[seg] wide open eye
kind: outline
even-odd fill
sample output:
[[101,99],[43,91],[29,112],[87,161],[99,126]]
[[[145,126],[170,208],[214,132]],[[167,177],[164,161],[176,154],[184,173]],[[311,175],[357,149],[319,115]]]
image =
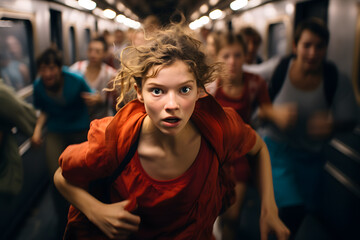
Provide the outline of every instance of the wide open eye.
[[160,95],[163,91],[161,89],[157,88],[153,88],[151,91],[153,95],[154,94],[156,96]]
[[190,92],[191,90],[191,88],[189,87],[182,87],[180,90],[180,91],[182,94],[186,94]]

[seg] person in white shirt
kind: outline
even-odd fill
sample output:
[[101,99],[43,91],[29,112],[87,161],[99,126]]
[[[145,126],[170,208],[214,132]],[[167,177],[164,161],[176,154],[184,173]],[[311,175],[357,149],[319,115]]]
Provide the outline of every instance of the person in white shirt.
[[89,112],[91,120],[101,118],[112,115],[111,108],[109,93],[103,90],[109,86],[109,82],[113,79],[116,74],[116,69],[115,69],[103,62],[106,55],[107,49],[107,44],[103,38],[96,38],[91,40],[88,47],[88,60],[80,61],[73,64],[69,69],[79,72],[83,74],[89,86],[97,92],[96,94],[92,94],[84,93],[82,96],[89,107]]

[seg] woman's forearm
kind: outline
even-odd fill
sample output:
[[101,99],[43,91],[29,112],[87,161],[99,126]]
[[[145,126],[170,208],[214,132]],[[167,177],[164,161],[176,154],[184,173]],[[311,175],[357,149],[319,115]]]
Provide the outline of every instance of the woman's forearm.
[[253,149],[250,153],[250,157],[254,162],[256,174],[256,177],[258,188],[261,198],[262,211],[267,211],[268,209],[276,207],[274,196],[272,176],[270,158],[268,150],[264,141],[257,135],[257,140],[255,145]]
[[74,185],[69,182],[63,177],[61,168],[58,168],[54,175],[54,182],[56,187],[63,196],[73,205],[83,213],[90,219],[91,219],[92,215],[92,210],[96,209],[99,204],[103,204],[99,201],[83,188]]

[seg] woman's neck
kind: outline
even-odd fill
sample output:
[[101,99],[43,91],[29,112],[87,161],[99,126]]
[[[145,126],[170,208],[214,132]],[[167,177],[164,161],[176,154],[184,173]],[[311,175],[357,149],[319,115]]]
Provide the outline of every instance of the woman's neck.
[[158,146],[164,149],[170,149],[174,153],[179,152],[180,155],[182,150],[183,151],[182,147],[185,143],[189,142],[197,136],[200,135],[194,124],[190,120],[187,124],[180,132],[175,135],[171,135],[165,134],[158,129],[153,123],[148,115],[144,120],[141,131],[141,138],[145,141]]

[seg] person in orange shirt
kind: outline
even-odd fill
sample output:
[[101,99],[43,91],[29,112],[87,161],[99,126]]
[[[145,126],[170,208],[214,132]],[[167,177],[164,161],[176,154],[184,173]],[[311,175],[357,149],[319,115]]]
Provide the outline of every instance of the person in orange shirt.
[[[269,232],[274,232],[279,239],[287,239],[289,231],[279,219],[273,193],[269,155],[265,144],[252,128],[243,122],[236,112],[230,108],[222,108],[213,97],[204,93],[204,85],[215,78],[214,69],[207,64],[204,53],[200,49],[201,43],[197,40],[179,24],[168,26],[166,31],[157,32],[156,37],[145,45],[128,49],[127,56],[115,82],[121,86],[122,95],[134,85],[137,98],[126,105],[114,116],[93,121],[87,142],[68,147],[59,158],[60,167],[53,177],[59,191],[74,205],[70,208],[68,225],[64,239],[214,239],[212,231],[215,218],[230,206],[234,198],[234,183],[230,173],[233,155],[248,155],[257,167],[259,187],[262,203],[260,226],[262,239],[266,239]],[[111,175],[117,169],[133,145],[136,150],[130,161],[112,183],[110,193],[110,203],[102,203],[87,191],[89,184],[95,180]]]

